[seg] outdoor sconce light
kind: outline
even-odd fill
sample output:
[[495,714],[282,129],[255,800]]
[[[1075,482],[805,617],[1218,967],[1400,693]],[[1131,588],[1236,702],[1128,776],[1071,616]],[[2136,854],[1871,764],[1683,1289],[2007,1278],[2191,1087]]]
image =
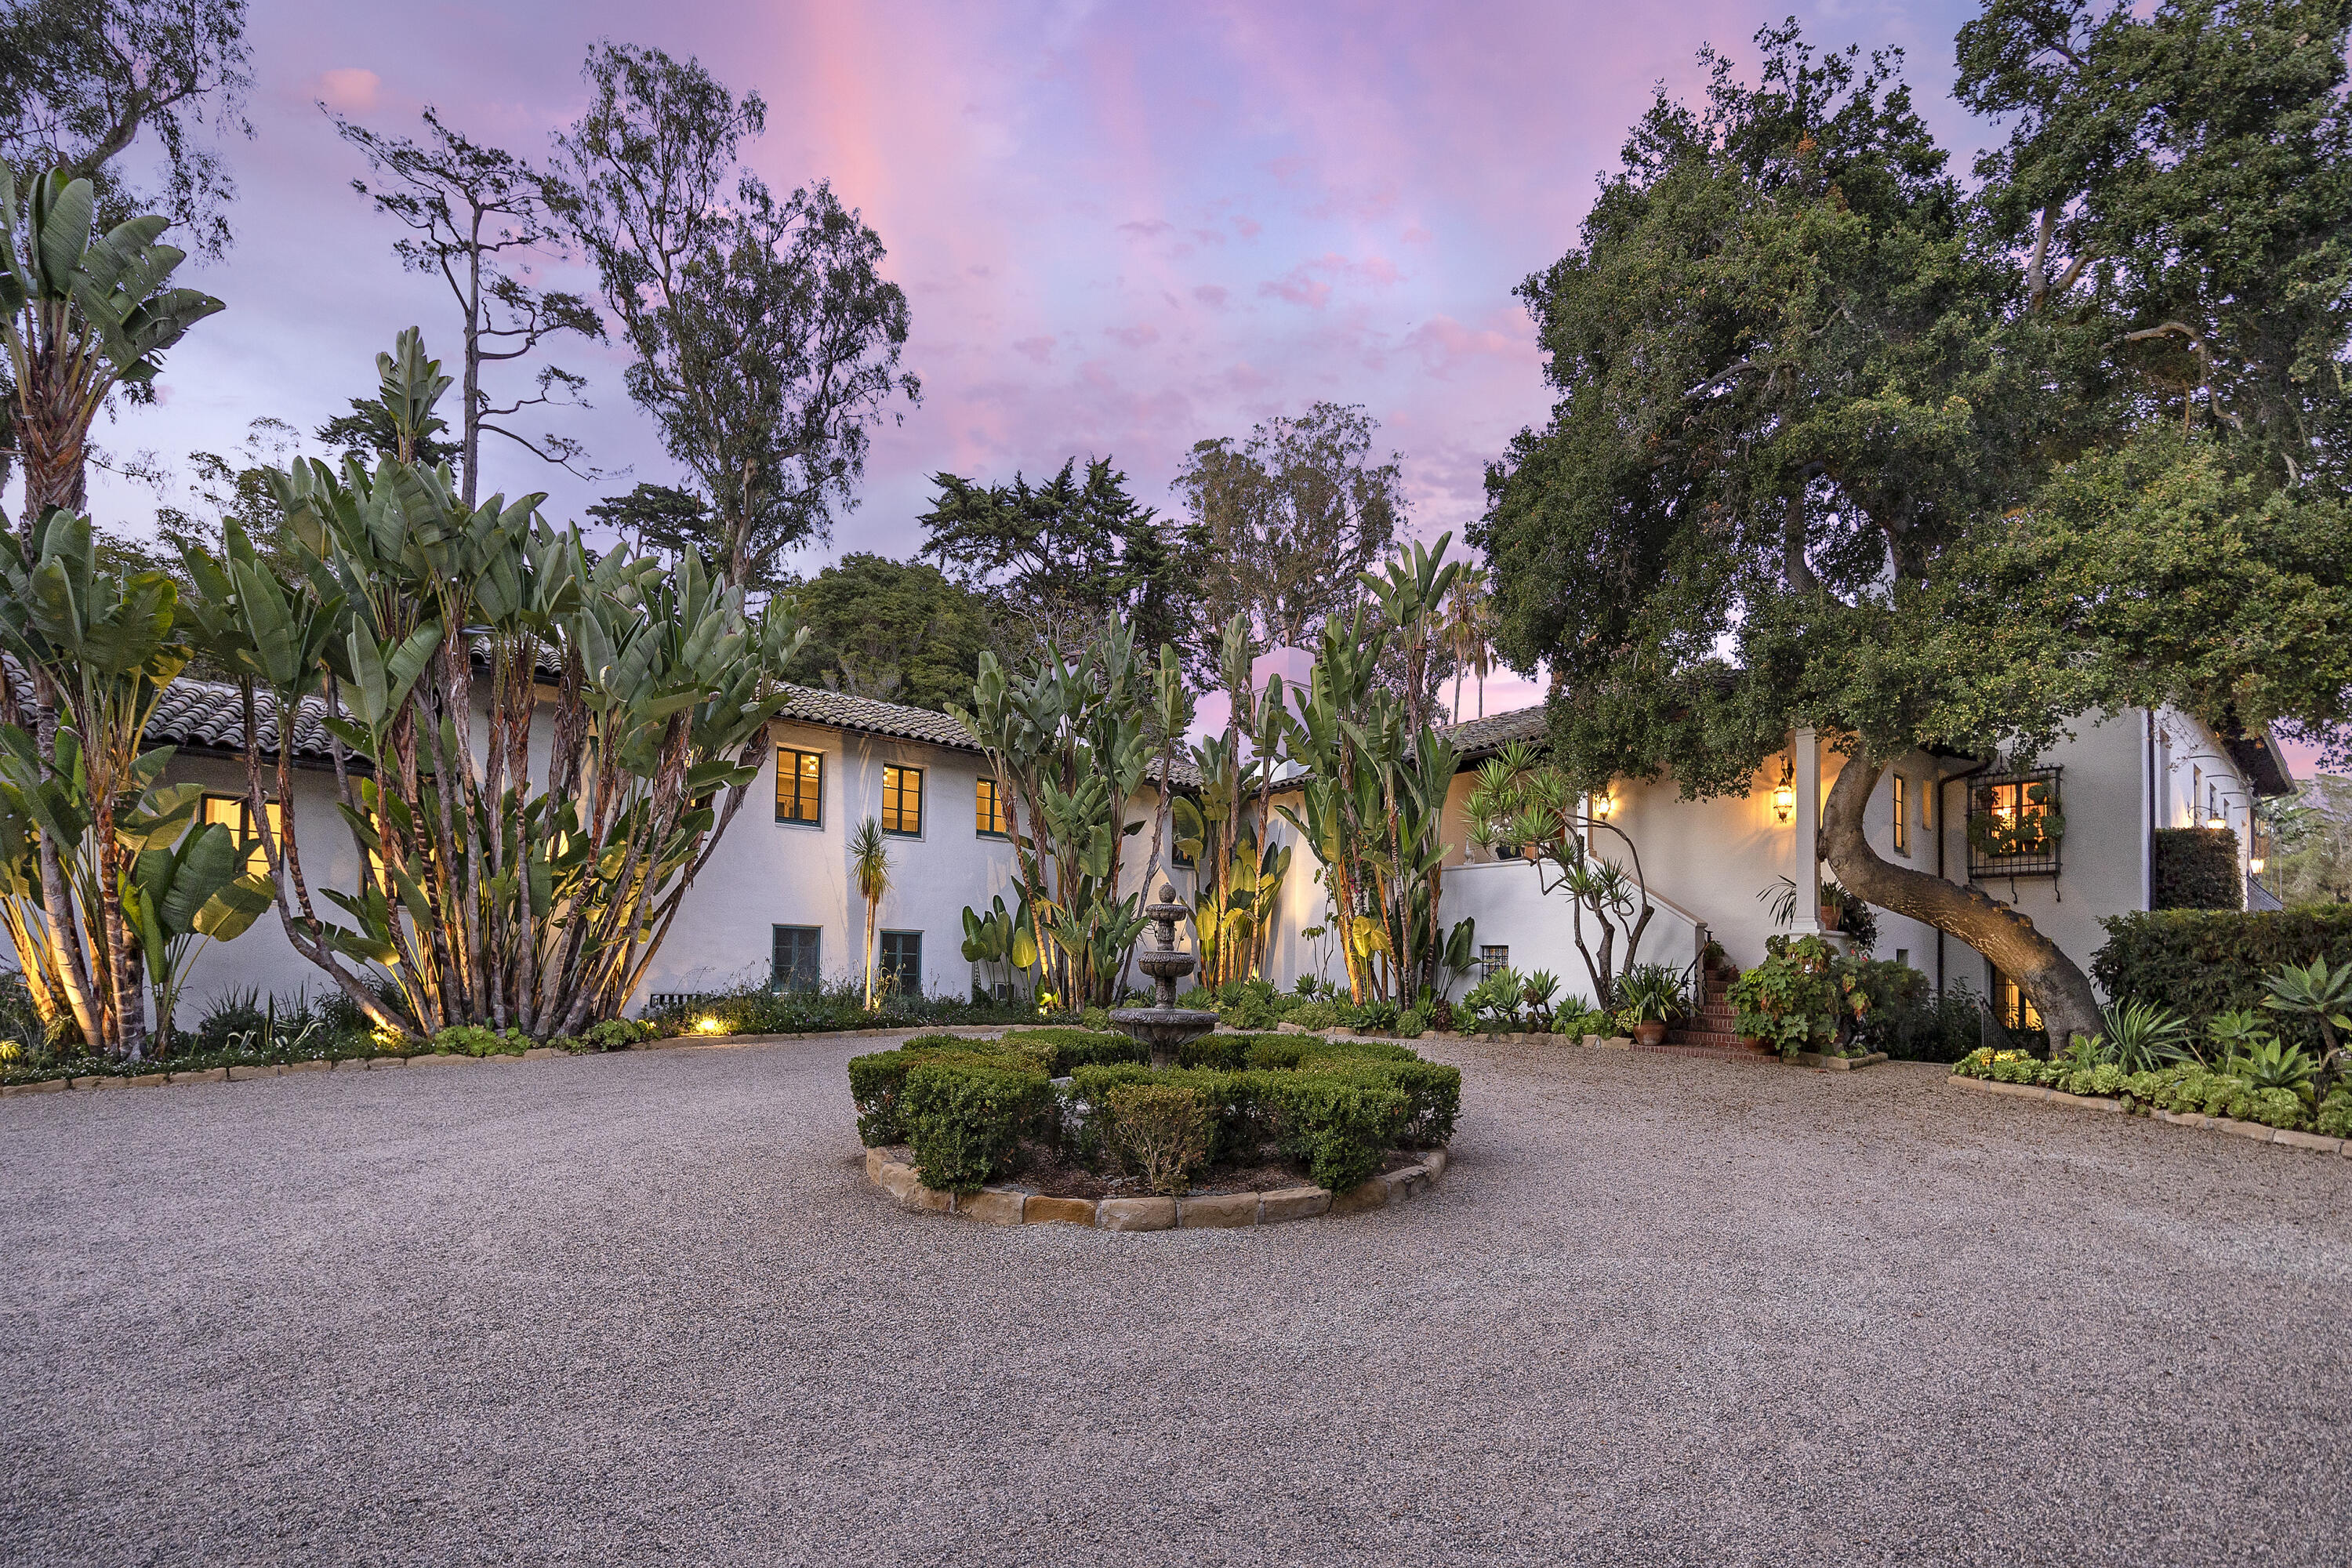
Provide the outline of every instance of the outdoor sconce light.
[[2209,829],[2219,830],[2226,828],[2228,825],[2225,816],[2217,812],[2210,816],[2206,825]]
[[2250,858],[2249,866],[2252,872],[2258,875],[2263,872],[2265,866],[2265,858],[2258,854]]
[[1612,814],[1616,804],[1612,794],[1603,793],[1592,796],[1591,804],[1591,816],[1598,820],[1606,821]]
[[1793,780],[1792,763],[1784,761],[1783,773],[1780,781],[1772,793],[1772,808],[1779,822],[1786,825],[1792,819],[1795,797]]

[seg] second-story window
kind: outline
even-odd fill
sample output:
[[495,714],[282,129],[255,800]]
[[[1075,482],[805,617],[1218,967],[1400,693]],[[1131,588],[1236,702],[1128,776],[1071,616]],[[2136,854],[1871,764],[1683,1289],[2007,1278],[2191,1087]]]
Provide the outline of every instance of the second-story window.
[[1892,777],[1893,831],[1892,847],[1897,854],[1909,855],[1908,795],[1906,780],[1899,773]]
[[923,773],[920,769],[888,764],[884,771],[881,826],[885,833],[915,837],[921,833]]
[[821,826],[822,771],[823,754],[779,747],[777,756],[776,822]]
[[991,777],[978,780],[975,816],[975,833],[981,836],[999,837],[1010,837],[1004,801],[997,782]]

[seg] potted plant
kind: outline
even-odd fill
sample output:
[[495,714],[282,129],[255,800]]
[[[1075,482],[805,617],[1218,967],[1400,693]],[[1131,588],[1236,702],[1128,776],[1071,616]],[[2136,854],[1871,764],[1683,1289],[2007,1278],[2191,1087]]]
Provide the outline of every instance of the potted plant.
[[1636,1043],[1646,1047],[1663,1043],[1671,1022],[1687,1010],[1682,977],[1664,964],[1654,963],[1633,966],[1620,981],[1621,1015],[1631,1024]]

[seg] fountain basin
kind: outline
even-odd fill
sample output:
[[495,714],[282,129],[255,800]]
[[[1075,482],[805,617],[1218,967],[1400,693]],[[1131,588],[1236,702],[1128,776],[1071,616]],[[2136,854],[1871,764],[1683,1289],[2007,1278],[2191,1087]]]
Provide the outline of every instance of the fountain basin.
[[1111,1026],[1144,1044],[1149,1051],[1150,1067],[1163,1068],[1175,1066],[1180,1047],[1189,1041],[1213,1032],[1220,1019],[1213,1011],[1167,1006],[1118,1008],[1108,1014]]

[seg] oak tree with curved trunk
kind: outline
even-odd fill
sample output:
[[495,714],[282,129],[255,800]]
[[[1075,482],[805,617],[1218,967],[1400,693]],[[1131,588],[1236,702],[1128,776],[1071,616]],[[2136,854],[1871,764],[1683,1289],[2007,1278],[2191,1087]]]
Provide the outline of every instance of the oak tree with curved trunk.
[[1716,56],[1698,105],[1660,98],[1633,131],[1572,252],[1524,286],[1560,395],[1549,426],[1523,433],[1489,475],[1490,507],[1475,537],[1490,553],[1506,655],[1521,669],[1549,664],[1553,752],[1581,784],[1671,775],[1687,795],[1738,792],[1797,727],[1815,726],[1848,760],[1823,808],[1822,850],[1845,888],[1977,946],[2032,998],[2057,1040],[2099,1026],[2089,981],[2027,918],[1977,890],[1887,863],[1868,846],[1863,811],[1886,765],[1916,746],[2021,760],[2095,715],[2172,701],[2224,730],[2283,720],[2326,741],[2344,733],[2352,624],[2340,563],[2352,534],[2343,486],[2346,349],[2352,333],[2352,143],[2346,135],[2343,5],[2161,4],[2145,15],[2057,0],[1996,0],[1961,37],[1964,97],[1982,111],[2016,116],[2010,146],[1982,161],[1975,190],[1953,178],[1889,56],[1815,55],[1790,26],[1761,31],[1756,86]]

